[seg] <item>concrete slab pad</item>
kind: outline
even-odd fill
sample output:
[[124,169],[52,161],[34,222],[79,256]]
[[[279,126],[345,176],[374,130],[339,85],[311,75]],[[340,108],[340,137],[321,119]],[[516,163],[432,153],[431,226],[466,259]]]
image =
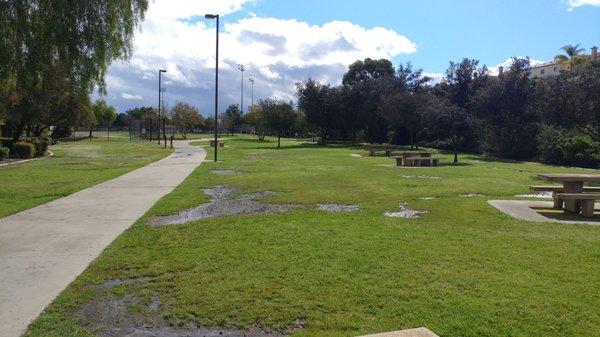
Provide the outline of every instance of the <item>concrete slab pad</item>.
[[[580,215],[574,214],[566,214],[561,210],[553,209],[553,202],[541,201],[519,200],[490,200],[488,203],[502,212],[514,218],[521,220],[535,222],[548,222],[568,224],[576,224],[600,226],[600,215],[598,214],[593,218],[586,218]],[[596,204],[596,208],[598,209],[600,204]]]
[[155,203],[181,183],[207,157],[204,148],[191,146],[188,141],[178,141],[173,143],[176,149],[171,156],[114,179],[25,211],[0,219],[0,337],[17,337],[24,331],[29,323],[71,282],[119,235],[152,207]]
[[420,328],[412,329],[384,333],[368,335],[361,337],[439,337],[429,330],[423,327]]

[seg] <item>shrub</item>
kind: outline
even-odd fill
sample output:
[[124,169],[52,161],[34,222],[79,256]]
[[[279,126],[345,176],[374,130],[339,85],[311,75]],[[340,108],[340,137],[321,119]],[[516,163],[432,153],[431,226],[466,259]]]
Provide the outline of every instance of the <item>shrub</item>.
[[13,153],[12,149],[13,149],[14,142],[12,139],[8,138],[2,138],[0,142],[0,146],[3,147],[8,148],[11,153]]
[[0,161],[4,160],[4,159],[8,158],[9,154],[9,149],[6,147],[0,147]]
[[595,168],[600,168],[600,144],[585,136],[576,136],[566,139],[563,149],[565,158],[568,164],[572,166]]
[[29,159],[34,157],[35,155],[36,150],[34,145],[29,143],[23,142],[18,142],[13,145],[13,150],[16,156],[23,159]]
[[541,128],[541,130],[537,138],[538,144],[539,158],[542,163],[558,165],[565,164],[564,150],[563,148],[566,138],[563,133],[551,127],[545,126]]
[[32,138],[27,140],[27,142],[35,146],[35,156],[42,156],[45,154],[49,147],[50,143],[49,139],[45,138]]

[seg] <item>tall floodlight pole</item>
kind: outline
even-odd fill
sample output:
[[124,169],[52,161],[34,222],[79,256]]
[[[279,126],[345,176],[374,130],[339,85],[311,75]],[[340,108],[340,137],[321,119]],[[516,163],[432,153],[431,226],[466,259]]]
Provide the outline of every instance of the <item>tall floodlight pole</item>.
[[251,105],[253,108],[254,104],[254,93],[253,89],[255,81],[254,80],[251,76],[249,79],[249,83],[251,84]]
[[241,95],[240,112],[242,116],[244,112],[244,97],[243,93],[244,85],[244,76],[245,66],[241,64],[236,65],[241,72]]
[[159,95],[158,114],[157,129],[158,129],[157,133],[158,143],[160,146],[160,123],[161,117],[162,101],[161,103],[162,95],[162,73],[166,73],[166,70],[159,69]]
[[219,15],[211,14],[206,14],[205,17],[207,19],[216,19],[216,55],[215,60],[216,58],[215,77],[215,103],[214,124],[215,129],[214,132],[214,161],[217,162],[218,136],[218,80],[219,50]]

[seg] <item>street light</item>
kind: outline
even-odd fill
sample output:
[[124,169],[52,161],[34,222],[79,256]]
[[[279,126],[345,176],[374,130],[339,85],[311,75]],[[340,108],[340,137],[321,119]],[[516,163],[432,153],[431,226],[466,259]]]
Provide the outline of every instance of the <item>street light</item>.
[[162,106],[161,102],[162,96],[162,73],[166,73],[168,71],[161,69],[159,69],[159,95],[158,114],[158,129],[157,133],[158,143],[160,146],[160,128],[161,112]]
[[241,72],[241,102],[240,107],[241,111],[241,115],[243,115],[243,106],[244,106],[243,102],[243,98],[244,80],[243,82],[244,76],[245,66],[241,64],[236,65]]
[[249,83],[251,84],[251,101],[252,105],[251,105],[253,108],[254,104],[254,96],[253,89],[255,81],[254,80],[251,76],[249,79]]
[[211,14],[206,14],[205,17],[207,19],[216,19],[216,55],[215,60],[216,58],[215,81],[215,103],[214,124],[215,128],[214,133],[214,161],[217,162],[218,137],[218,80],[219,50],[219,15]]

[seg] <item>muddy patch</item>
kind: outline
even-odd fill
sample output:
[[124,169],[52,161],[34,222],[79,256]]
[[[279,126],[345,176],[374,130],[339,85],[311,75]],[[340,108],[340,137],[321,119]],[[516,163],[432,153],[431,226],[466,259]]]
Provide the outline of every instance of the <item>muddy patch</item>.
[[230,176],[239,174],[240,172],[235,170],[225,169],[214,169],[210,171],[210,173],[215,175]]
[[204,189],[203,192],[207,195],[211,197],[211,201],[194,208],[188,209],[169,216],[162,216],[151,219],[149,223],[152,226],[174,225],[187,223],[193,221],[211,218],[238,215],[247,215],[263,213],[282,213],[301,207],[300,205],[286,204],[265,204],[258,201],[258,200],[278,193],[269,191],[247,194],[241,194],[238,189],[231,187],[219,185],[211,189]]
[[527,194],[515,195],[515,197],[523,198],[527,198],[546,199],[552,199],[553,197],[553,193],[550,191],[546,191],[542,192],[533,194]]
[[330,212],[354,212],[360,210],[359,205],[351,205],[331,204],[317,204],[316,209],[318,210]]
[[416,218],[420,217],[421,214],[424,214],[428,212],[426,211],[420,211],[411,209],[404,203],[399,205],[399,210],[397,211],[387,211],[383,214],[387,217],[402,218]]
[[441,177],[433,176],[421,175],[417,176],[407,175],[402,175],[401,177],[405,179],[427,179],[438,180],[443,178]]
[[[182,326],[174,326],[164,319],[165,308],[161,306],[160,299],[156,294],[145,300],[139,298],[129,293],[119,295],[113,289],[113,284],[122,285],[122,280],[113,280],[103,284],[106,288],[95,298],[81,306],[75,313],[80,319],[79,324],[84,328],[100,337],[119,337],[123,336],[134,337],[280,337],[285,335],[279,332],[269,332],[263,331],[257,327],[253,327],[247,330],[242,330],[212,327],[202,327],[190,322]],[[303,328],[303,322],[296,320],[290,326],[290,331]],[[138,283],[143,283],[139,280],[131,282]]]

